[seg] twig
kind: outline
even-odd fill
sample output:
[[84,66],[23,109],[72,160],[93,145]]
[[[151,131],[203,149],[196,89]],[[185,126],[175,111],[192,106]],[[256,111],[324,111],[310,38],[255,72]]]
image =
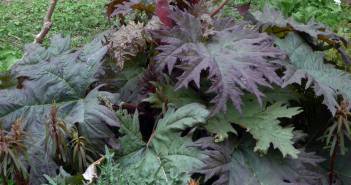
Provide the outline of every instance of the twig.
[[230,0],[225,0],[219,7],[212,12],[210,16],[211,16],[211,18],[218,13],[218,11]]
[[39,43],[41,44],[45,39],[46,34],[48,33],[51,28],[53,24],[53,22],[51,22],[51,18],[57,2],[57,0],[51,0],[51,2],[44,21],[43,27],[40,33],[37,35],[36,36],[34,43]]
[[20,38],[11,34],[7,34],[19,40],[22,40]]

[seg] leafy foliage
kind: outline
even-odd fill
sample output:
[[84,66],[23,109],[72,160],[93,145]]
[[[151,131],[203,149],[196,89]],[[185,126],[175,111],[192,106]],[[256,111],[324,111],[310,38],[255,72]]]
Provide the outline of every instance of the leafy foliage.
[[[284,107],[282,102],[277,102],[267,108],[266,110],[262,111],[259,106],[257,102],[253,101],[254,102],[245,102],[246,105],[244,111],[245,111],[241,119],[240,115],[236,114],[227,115],[227,118],[221,117],[221,123],[223,119],[224,123],[235,123],[247,129],[248,133],[249,131],[257,141],[254,151],[261,151],[266,154],[271,143],[273,144],[274,148],[278,148],[282,153],[284,158],[288,154],[292,156],[292,158],[297,158],[299,151],[295,149],[291,140],[294,136],[292,132],[293,128],[283,128],[279,125],[280,121],[276,118],[283,117],[291,117],[299,113],[299,108],[291,108],[287,109],[286,104]],[[234,107],[229,106],[228,110],[233,111]],[[262,104],[266,105],[267,101]],[[220,123],[214,123],[217,124],[222,124]]]
[[[190,128],[204,124],[209,113],[202,105],[194,103],[193,104],[189,104],[177,110],[171,108],[167,111],[165,116],[159,121],[156,129],[150,138],[149,141],[145,142],[140,131],[138,116],[138,112],[136,111],[132,119],[125,111],[120,110],[116,112],[116,116],[119,122],[122,126],[120,132],[123,136],[119,139],[124,154],[115,161],[122,165],[123,165],[125,170],[129,169],[131,167],[124,165],[133,164],[141,160],[141,171],[146,171],[156,173],[161,182],[168,182],[170,178],[173,174],[178,174],[177,182],[173,182],[173,184],[185,184],[189,177],[186,173],[191,169],[201,166],[202,162],[196,158],[203,157],[196,148],[186,148],[186,146],[192,143],[192,132],[183,137],[179,137],[182,131],[188,127]],[[161,169],[158,171],[159,166]]]
[[288,184],[292,183],[301,184],[318,184],[318,180],[322,177],[318,173],[312,172],[307,170],[304,164],[311,164],[315,166],[318,163],[324,161],[324,158],[316,156],[312,153],[307,153],[300,149],[299,159],[293,160],[286,158],[282,158],[281,154],[270,150],[269,155],[261,156],[258,154],[252,152],[252,140],[244,137],[241,141],[237,141],[229,139],[224,142],[220,143],[215,142],[215,138],[211,137],[206,138],[202,138],[188,146],[191,147],[198,147],[202,149],[202,153],[208,155],[209,158],[200,159],[206,164],[202,167],[194,170],[190,173],[202,173],[206,175],[205,180],[206,181],[215,175],[219,175],[219,179],[213,183],[214,185],[223,184],[242,184],[244,185],[265,183],[274,184]]
[[23,161],[22,162],[21,157],[25,158],[26,161],[30,164],[35,172],[35,168],[32,162],[28,153],[28,149],[31,144],[29,141],[24,139],[25,135],[33,140],[32,134],[24,131],[20,127],[26,120],[21,121],[21,119],[16,119],[11,127],[11,131],[7,134],[3,127],[4,123],[4,118],[1,123],[0,136],[0,157],[1,161],[0,166],[0,174],[3,179],[5,184],[7,184],[7,178],[15,179],[17,184],[28,184],[27,180],[29,175]]
[[154,85],[155,89],[156,92],[152,93],[149,93],[149,98],[143,100],[144,102],[148,102],[154,104],[153,108],[154,107],[161,108],[166,105],[169,107],[179,108],[188,104],[196,102],[199,103],[204,103],[202,99],[200,98],[196,92],[191,89],[187,89],[183,88],[175,92],[172,92],[173,88],[174,90],[174,85],[167,85],[162,83],[150,82],[150,83]]
[[94,162],[90,155],[86,153],[89,152],[95,155],[95,152],[88,148],[91,143],[89,140],[84,137],[79,135],[79,132],[77,128],[73,126],[72,131],[73,138],[70,142],[71,143],[71,147],[73,150],[73,154],[72,159],[73,157],[73,163],[76,164],[78,163],[79,172],[82,173],[83,173],[83,169],[88,166],[87,159],[92,163]]
[[[27,117],[28,121],[23,125],[30,132],[39,136],[35,141],[38,143],[45,141],[45,118],[36,118],[40,114],[45,114],[50,109],[52,100],[62,104],[56,115],[72,123],[77,123],[82,135],[90,140],[92,144],[97,150],[101,149],[101,143],[109,142],[111,146],[116,146],[113,141],[114,135],[106,125],[120,127],[113,113],[106,113],[107,107],[96,105],[99,101],[96,97],[98,92],[108,97],[113,96],[111,93],[98,91],[99,87],[89,90],[90,84],[98,80],[93,76],[101,64],[100,60],[106,54],[107,50],[106,46],[94,51],[84,48],[78,51],[72,50],[52,59],[57,53],[51,52],[42,48],[37,45],[28,45],[27,47],[32,47],[32,51],[14,69],[21,71],[22,83],[23,89],[4,90],[0,91],[0,101],[2,105],[8,105],[0,110],[0,116],[7,123],[13,122],[15,118]],[[56,40],[57,45],[67,49],[69,48],[69,38]],[[45,60],[37,61],[39,56],[32,53],[38,53],[44,55],[50,62]],[[35,161],[35,166],[42,166],[41,161]],[[86,54],[82,62],[78,62],[80,56]],[[3,129],[8,130],[11,125],[5,124]],[[73,125],[67,123],[68,131]],[[39,144],[42,150],[45,145]],[[58,35],[53,38],[58,38]],[[32,148],[33,152],[36,151]]]
[[[239,97],[243,95],[242,89],[246,90],[256,95],[261,104],[261,97],[265,95],[259,91],[257,85],[271,87],[271,85],[265,81],[264,77],[277,84],[281,84],[281,80],[274,72],[277,66],[265,58],[278,58],[286,53],[278,49],[271,46],[273,41],[271,37],[264,33],[259,33],[258,26],[254,29],[243,29],[244,23],[234,24],[231,18],[220,21],[215,21],[212,26],[220,33],[215,36],[206,44],[201,43],[202,35],[201,23],[200,20],[185,12],[179,10],[175,11],[170,11],[170,18],[179,24],[172,29],[163,27],[164,31],[160,33],[154,33],[156,38],[161,39],[161,42],[166,42],[170,45],[157,47],[164,52],[158,55],[154,59],[159,62],[161,70],[166,64],[170,73],[179,57],[183,61],[178,67],[184,71],[183,75],[179,77],[174,90],[177,90],[184,86],[187,87],[189,82],[194,80],[199,88],[200,72],[209,68],[209,79],[213,79],[212,86],[205,93],[216,93],[217,95],[210,103],[215,103],[211,115],[217,115],[220,110],[227,111],[226,101],[230,98],[238,111],[242,114],[241,107],[243,104]],[[239,89],[236,85],[240,85]]]
[[347,102],[350,101],[350,96],[349,91],[347,86],[349,80],[351,76],[346,72],[336,69],[333,66],[324,64],[324,60],[325,54],[321,53],[314,53],[312,48],[308,44],[301,36],[296,33],[288,33],[285,40],[283,41],[273,34],[273,36],[280,48],[289,52],[290,54],[289,58],[292,65],[291,71],[287,72],[285,78],[284,84],[287,85],[293,83],[301,83],[301,78],[305,78],[308,77],[308,81],[306,87],[307,89],[313,82],[316,95],[324,95],[324,99],[323,103],[326,104],[332,113],[335,114],[336,110],[340,106],[337,102],[336,98],[338,94],[342,95]]
[[[275,8],[270,9],[266,3],[263,12],[257,11],[253,14],[256,20],[263,23],[262,30],[271,33],[271,32],[275,33],[285,31],[294,31],[307,33],[312,38],[308,38],[311,42],[316,41],[317,38],[331,45],[335,44],[339,48],[342,44],[347,45],[351,42],[348,38],[342,37],[329,30],[329,27],[320,23],[316,24],[313,16],[306,25],[304,24],[298,23],[291,17],[286,20],[283,15],[281,11],[275,11]],[[315,45],[319,43],[314,43]],[[265,30],[268,28],[269,30]]]
[[52,153],[51,158],[53,158],[57,152],[60,161],[66,162],[67,148],[67,144],[65,140],[65,138],[63,134],[64,133],[69,136],[72,137],[70,133],[67,129],[67,126],[64,120],[63,120],[57,116],[58,109],[59,109],[61,105],[60,104],[57,108],[56,106],[56,102],[54,101],[51,109],[49,113],[45,114],[48,115],[45,125],[46,129],[46,134],[45,151],[47,151],[49,140],[52,147]]
[[[177,0],[137,1],[113,0],[105,5],[108,19],[118,15],[118,21],[109,29],[95,36],[93,40],[80,49],[71,48],[71,37],[60,34],[52,36],[50,45],[29,44],[25,46],[25,56],[7,69],[11,72],[0,75],[0,117],[5,123],[1,131],[1,147],[11,150],[20,148],[19,155],[12,157],[20,166],[24,173],[15,173],[20,181],[29,184],[79,184],[83,183],[106,184],[224,184],[323,184],[348,183],[348,171],[340,160],[349,158],[350,134],[348,118],[350,106],[349,84],[350,76],[348,71],[339,70],[345,65],[347,69],[351,58],[347,53],[349,38],[318,22],[321,16],[311,8],[302,14],[305,5],[316,7],[328,6],[325,0],[322,5],[314,4],[315,0],[287,2],[283,0],[263,6],[263,2],[245,1],[244,6],[231,5],[240,15],[233,17],[222,17],[224,2],[201,0]],[[324,52],[331,49],[338,52],[344,64],[336,66],[333,62],[326,60]],[[20,124],[10,125],[21,119],[27,121]],[[2,164],[17,166],[5,160]],[[0,159],[8,154],[0,151]],[[264,12],[249,13],[262,8]],[[334,124],[328,125],[327,119],[333,120]],[[327,143],[316,138],[327,138]],[[31,134],[39,136],[31,140]],[[9,177],[1,173],[5,180]],[[72,150],[65,149],[68,144]],[[247,21],[236,21],[243,18]]]

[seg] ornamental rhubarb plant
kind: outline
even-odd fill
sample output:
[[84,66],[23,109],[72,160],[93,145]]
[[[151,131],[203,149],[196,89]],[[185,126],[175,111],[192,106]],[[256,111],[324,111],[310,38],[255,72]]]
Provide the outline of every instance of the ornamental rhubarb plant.
[[[350,161],[351,134],[349,121],[351,93],[351,76],[348,71],[350,57],[342,48],[350,45],[350,40],[331,31],[328,26],[315,22],[313,17],[305,24],[298,23],[294,19],[266,4],[263,11],[250,12],[251,1],[243,6],[233,5],[234,11],[243,16],[244,21],[235,21],[233,17],[222,17],[222,10],[228,1],[219,2],[215,0],[156,0],[112,0],[105,5],[107,17],[111,23],[111,28],[96,35],[92,41],[79,49],[70,47],[71,37],[60,34],[53,35],[48,49],[38,44],[27,44],[24,48],[26,55],[11,66],[10,73],[0,74],[0,120],[2,118],[0,159],[8,158],[0,164],[1,175],[6,178],[19,178],[29,184],[60,183],[77,184],[81,183],[96,184],[112,183],[178,185],[191,184],[238,185],[275,184],[280,185],[299,184],[322,185],[335,184],[348,185],[351,180]],[[343,70],[331,61],[327,60],[324,51],[335,50],[341,57],[347,69]],[[17,131],[26,129],[26,133],[18,139],[21,132],[15,132],[12,125],[18,119],[27,120],[16,126]],[[36,135],[28,145],[21,142],[30,138],[31,134]],[[7,172],[10,166],[16,173],[12,176]],[[9,151],[16,149],[18,155],[11,156]],[[22,170],[22,177],[16,170]]]

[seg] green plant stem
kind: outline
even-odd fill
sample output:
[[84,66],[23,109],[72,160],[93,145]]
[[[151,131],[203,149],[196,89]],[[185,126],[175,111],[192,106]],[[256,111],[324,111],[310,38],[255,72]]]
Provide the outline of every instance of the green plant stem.
[[[332,185],[333,181],[334,172],[333,174],[334,167],[336,156],[337,150],[338,140],[336,140],[336,142],[332,158],[331,169],[329,176],[329,181],[330,185]],[[337,139],[336,137],[335,139]]]
[[6,177],[3,173],[3,172],[0,174],[3,179],[3,185],[8,185],[8,183]]

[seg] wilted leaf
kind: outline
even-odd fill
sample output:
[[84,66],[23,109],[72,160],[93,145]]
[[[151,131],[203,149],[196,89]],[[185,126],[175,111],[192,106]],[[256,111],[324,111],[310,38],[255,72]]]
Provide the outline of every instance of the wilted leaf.
[[[107,38],[108,48],[109,48],[108,52],[112,60],[116,62],[116,66],[120,71],[123,69],[125,61],[137,56],[140,51],[144,51],[146,48],[146,43],[153,41],[152,35],[146,29],[155,29],[159,26],[154,23],[159,19],[155,15],[152,20],[144,28],[144,24],[142,23],[129,22],[127,26],[123,26],[116,32],[112,34]],[[152,25],[156,27],[152,27]]]

